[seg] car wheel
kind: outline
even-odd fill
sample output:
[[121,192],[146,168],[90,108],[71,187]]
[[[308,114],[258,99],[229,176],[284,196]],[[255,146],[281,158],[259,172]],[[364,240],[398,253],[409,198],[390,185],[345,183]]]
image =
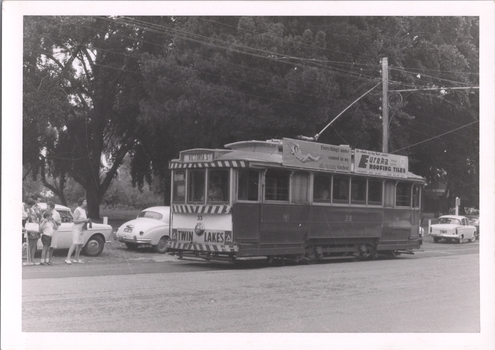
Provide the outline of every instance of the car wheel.
[[433,237],[433,239],[434,243],[438,243],[439,242],[439,238],[437,237]]
[[155,246],[153,246],[153,248],[155,252],[163,254],[164,253],[168,250],[167,245],[168,240],[169,238],[165,236],[161,237],[157,245]]
[[98,235],[93,235],[87,242],[83,249],[83,253],[88,256],[97,256],[103,251],[104,247],[104,241],[102,237]]
[[125,242],[126,247],[131,250],[137,250],[138,246],[136,243],[133,243]]
[[461,244],[462,242],[462,236],[458,239],[458,243]]
[[469,242],[473,243],[474,242],[476,241],[476,236],[474,232],[473,235],[469,240]]

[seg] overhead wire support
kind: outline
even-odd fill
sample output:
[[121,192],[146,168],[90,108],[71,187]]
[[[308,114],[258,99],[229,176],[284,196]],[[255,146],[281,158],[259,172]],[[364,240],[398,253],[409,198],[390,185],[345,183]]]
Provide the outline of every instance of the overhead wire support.
[[381,84],[381,82],[379,82],[365,93],[359,97],[359,98],[354,101],[341,112],[331,121],[318,133],[315,136],[311,137],[300,135],[296,136],[300,139],[308,141],[317,141],[320,135],[336,120],[347,110],[353,105]]

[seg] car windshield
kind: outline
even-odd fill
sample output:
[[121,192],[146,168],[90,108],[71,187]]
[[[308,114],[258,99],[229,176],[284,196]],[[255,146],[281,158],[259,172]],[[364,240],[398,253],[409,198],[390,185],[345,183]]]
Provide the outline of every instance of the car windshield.
[[451,224],[460,225],[461,223],[459,219],[451,218],[440,218],[438,223],[441,224]]
[[141,211],[143,212],[139,213],[138,218],[149,218],[153,219],[160,220],[163,218],[163,215],[157,212],[149,211]]

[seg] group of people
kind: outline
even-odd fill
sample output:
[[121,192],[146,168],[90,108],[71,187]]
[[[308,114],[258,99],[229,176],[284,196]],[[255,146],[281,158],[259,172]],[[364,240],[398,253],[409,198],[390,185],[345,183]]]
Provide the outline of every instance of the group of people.
[[[41,195],[34,195],[28,198],[22,207],[22,221],[23,231],[26,236],[27,248],[26,261],[25,265],[28,266],[36,265],[34,259],[37,248],[38,239],[41,239],[43,247],[41,255],[40,265],[52,265],[53,250],[57,248],[57,243],[58,229],[61,224],[61,219],[60,215],[55,209],[55,204],[51,201],[47,203],[47,209],[43,214],[39,204],[41,200]],[[87,204],[86,199],[82,198],[78,202],[78,206],[73,213],[72,234],[72,243],[69,249],[65,263],[72,264],[72,262],[83,263],[80,258],[80,254],[84,242],[83,238],[85,226],[91,223],[91,219],[87,218],[86,210]],[[36,223],[38,228],[37,230],[26,230],[25,225],[27,222]],[[72,253],[75,253],[75,259],[71,260]]]

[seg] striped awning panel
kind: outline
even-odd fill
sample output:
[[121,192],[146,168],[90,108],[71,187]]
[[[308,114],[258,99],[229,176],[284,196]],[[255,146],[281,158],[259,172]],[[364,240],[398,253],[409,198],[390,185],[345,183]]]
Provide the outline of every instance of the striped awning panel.
[[227,214],[231,212],[232,206],[228,205],[171,205],[171,209],[173,213],[184,213],[205,214]]
[[222,167],[223,168],[227,167],[244,168],[248,166],[248,163],[245,161],[229,160],[224,161],[200,162],[181,163],[177,162],[170,162],[169,167],[171,169],[197,168],[218,168]]
[[183,250],[203,251],[210,252],[238,252],[240,248],[236,245],[227,245],[211,244],[207,244],[188,242],[187,243],[179,242],[168,241],[167,244],[168,248]]

